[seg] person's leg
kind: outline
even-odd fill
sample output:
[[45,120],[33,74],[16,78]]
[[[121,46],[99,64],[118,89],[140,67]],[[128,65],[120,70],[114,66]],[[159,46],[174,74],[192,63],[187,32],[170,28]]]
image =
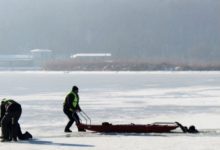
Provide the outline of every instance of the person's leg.
[[1,122],[2,128],[1,126],[2,134],[2,141],[10,141],[11,140],[10,135],[11,120],[11,115],[7,113],[6,113],[4,117],[3,117]]
[[76,121],[76,124],[79,124],[80,122],[78,114],[76,112],[72,114],[72,118]]
[[20,126],[19,122],[17,125],[17,137],[20,139],[18,140],[23,140],[24,139]]
[[70,129],[70,128],[74,122],[74,120],[72,116],[72,112],[65,110],[64,111],[64,112],[68,118],[69,120],[69,121],[66,126],[64,130],[64,132],[72,132]]
[[17,131],[16,126],[17,124],[14,116],[12,119],[12,125],[11,132],[11,136],[13,140],[13,141],[17,141]]
[[74,120],[76,121],[76,125],[78,129],[78,131],[83,132],[87,131],[86,130],[82,128],[81,129],[78,125],[80,124],[80,119],[77,113],[75,112],[73,115]]
[[15,111],[13,113],[12,123],[11,136],[14,141],[17,141],[18,133],[18,124],[19,126],[18,121],[21,115],[22,110],[21,112],[21,107],[22,106],[18,105],[15,107]]
[[27,130],[23,135],[20,127],[20,125],[18,122],[17,127],[17,136],[19,139],[20,140],[28,140],[32,138],[32,136]]

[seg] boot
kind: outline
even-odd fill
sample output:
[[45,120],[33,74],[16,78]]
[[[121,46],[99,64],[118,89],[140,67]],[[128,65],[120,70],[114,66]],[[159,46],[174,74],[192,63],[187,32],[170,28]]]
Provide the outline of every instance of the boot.
[[3,138],[2,140],[1,138],[1,142],[10,142],[11,140],[12,139],[7,139]]
[[68,133],[73,132],[69,129],[65,129],[64,132]]
[[82,128],[78,128],[78,132],[86,132],[86,130]]

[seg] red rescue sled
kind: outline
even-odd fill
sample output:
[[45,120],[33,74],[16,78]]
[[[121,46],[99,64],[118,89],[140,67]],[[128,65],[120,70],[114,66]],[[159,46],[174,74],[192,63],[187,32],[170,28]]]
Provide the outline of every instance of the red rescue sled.
[[[132,124],[134,123],[128,124],[113,124],[106,122],[103,123],[99,125],[95,125],[91,124],[91,120],[86,113],[82,111],[80,114],[86,121],[86,123],[80,123],[78,124],[78,128],[82,130],[86,130],[98,132],[103,132],[110,133],[108,132],[126,133],[166,133],[170,132],[178,127],[179,127],[176,123],[162,122],[158,122],[150,124]],[[89,119],[90,123],[87,123]]]
[[105,122],[100,125],[84,124],[81,123],[77,126],[81,129],[93,131],[98,132],[109,132],[126,133],[153,133],[165,133],[170,132],[178,127],[178,126],[173,123],[174,124],[168,123],[156,123],[143,125],[139,124],[120,124],[116,125]]

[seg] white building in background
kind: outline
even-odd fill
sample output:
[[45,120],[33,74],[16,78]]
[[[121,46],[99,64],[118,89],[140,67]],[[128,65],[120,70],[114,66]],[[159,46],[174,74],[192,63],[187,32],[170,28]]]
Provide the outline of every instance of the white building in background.
[[31,68],[33,65],[33,60],[31,55],[0,55],[0,70],[9,70],[18,68],[20,69],[24,69]]
[[52,50],[44,49],[35,49],[30,51],[33,61],[34,65],[37,66],[41,65],[47,61],[52,59]]
[[78,54],[71,55],[70,58],[73,59],[84,61],[109,61],[112,55],[110,54],[112,53],[76,53]]
[[41,69],[42,65],[47,61],[51,60],[52,58],[52,50],[36,49],[32,50],[31,50],[29,54],[23,55],[0,55],[0,70],[26,70]]

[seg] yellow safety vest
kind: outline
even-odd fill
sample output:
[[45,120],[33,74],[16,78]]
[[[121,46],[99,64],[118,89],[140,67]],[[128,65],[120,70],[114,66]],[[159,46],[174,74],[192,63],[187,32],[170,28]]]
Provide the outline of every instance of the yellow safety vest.
[[[75,94],[77,93],[71,92],[67,95],[73,94],[72,95],[74,96],[74,101],[73,99],[71,106],[72,104],[73,108],[76,108],[79,102],[79,97]],[[64,105],[66,104],[66,100],[65,98]],[[71,109],[70,107],[70,111],[74,111]]]

